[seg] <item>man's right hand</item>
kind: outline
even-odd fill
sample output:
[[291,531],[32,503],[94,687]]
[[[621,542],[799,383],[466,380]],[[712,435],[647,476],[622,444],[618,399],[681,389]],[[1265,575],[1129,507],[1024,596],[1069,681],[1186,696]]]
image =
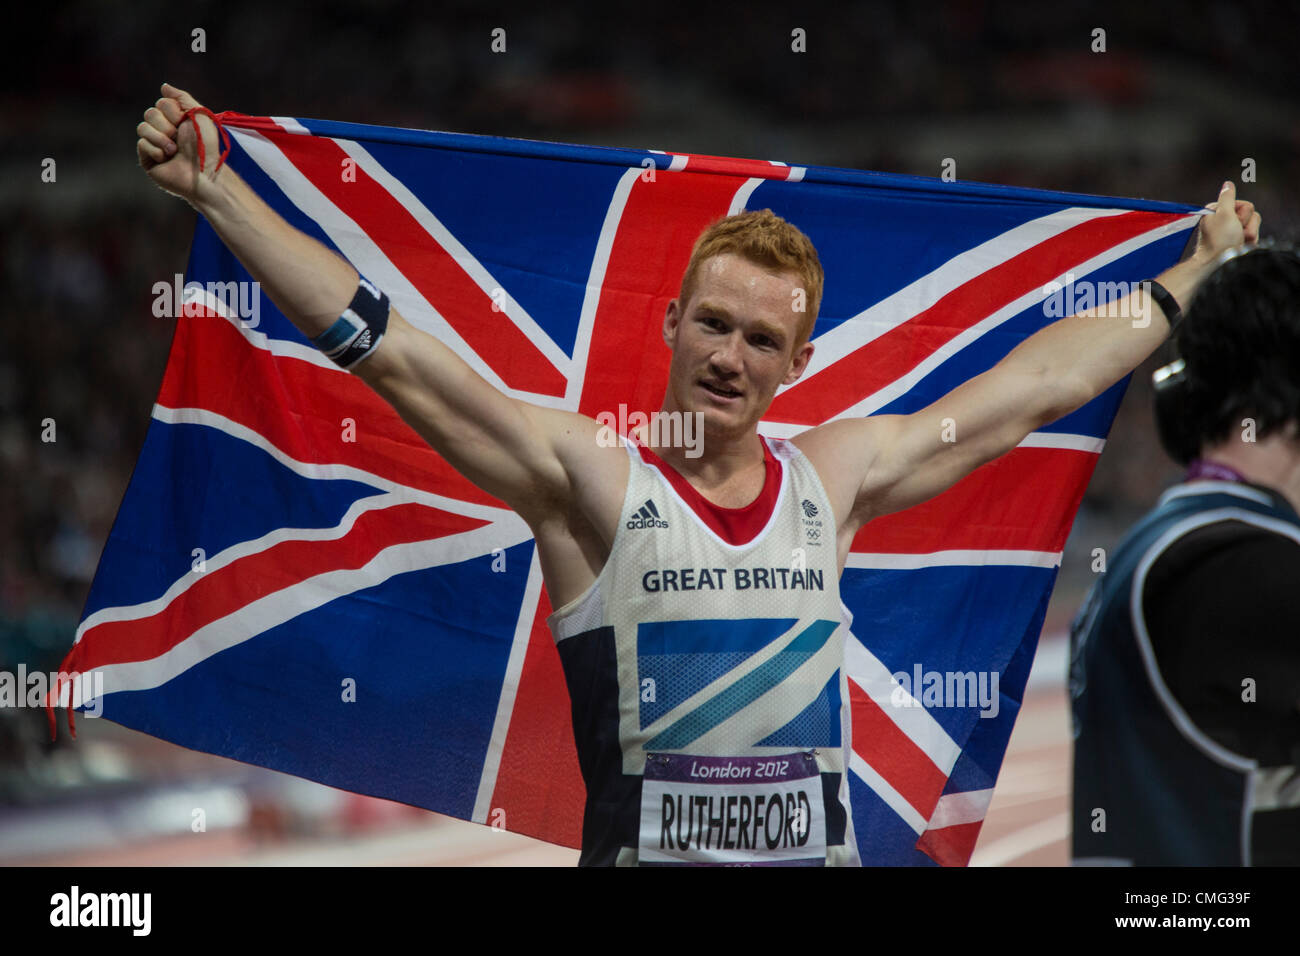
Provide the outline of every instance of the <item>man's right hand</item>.
[[201,113],[194,117],[203,133],[206,172],[199,174],[198,141],[192,120],[181,121],[186,111],[200,105],[190,94],[164,83],[161,88],[163,96],[145,112],[143,121],[138,126],[137,154],[141,166],[161,188],[194,204],[211,179],[220,151],[220,138],[214,121]]
[[[534,405],[499,391],[446,344],[406,321],[395,306],[390,309],[387,331],[371,356],[357,366],[355,373],[397,412],[447,462],[486,493],[505,502],[530,524],[538,538],[540,560],[552,600],[559,606],[584,592],[600,571],[618,527],[630,464],[626,451],[600,443],[597,421],[576,413]],[[186,111],[200,104],[182,90],[164,84],[162,97],[140,123],[137,150],[142,168],[162,188],[189,201],[282,313],[310,340],[332,327],[358,288],[358,272],[346,259],[283,220],[233,169],[223,166],[217,181],[211,180],[219,154],[219,135],[210,117],[195,114],[204,135],[206,171],[200,174],[194,123],[181,120]]]

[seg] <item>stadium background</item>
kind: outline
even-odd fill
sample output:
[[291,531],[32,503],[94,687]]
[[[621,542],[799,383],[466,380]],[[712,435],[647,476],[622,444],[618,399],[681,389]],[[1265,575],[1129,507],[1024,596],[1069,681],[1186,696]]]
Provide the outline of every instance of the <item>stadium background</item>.
[[[97,560],[142,442],[174,322],[151,315],[152,285],[184,269],[195,216],[188,206],[157,191],[134,163],[135,125],[166,79],[214,109],[833,165],[933,176],[951,156],[959,179],[1202,204],[1227,177],[1262,210],[1267,235],[1296,237],[1300,216],[1300,82],[1291,5],[1150,2],[1100,10],[1080,2],[799,5],[751,2],[737,8],[669,7],[568,11],[537,3],[200,3],[184,7],[145,0],[128,6],[82,1],[43,11],[41,29],[9,32],[0,105],[0,259],[4,288],[0,343],[0,670],[54,670],[70,643]],[[80,720],[78,740],[50,744],[42,711],[0,707],[0,863],[572,863],[570,851],[187,751],[103,721]],[[1179,473],[1159,451],[1149,413],[1151,359],[1134,377],[1066,549],[1029,692],[973,863],[1066,864],[1069,739],[1064,683],[1066,626],[1091,580],[1092,548],[1107,548]],[[193,806],[207,808],[207,831],[190,831]],[[491,30],[506,29],[507,52],[491,53]],[[793,29],[806,30],[807,53],[791,52]],[[40,179],[46,157],[57,161],[55,183]],[[41,441],[47,418],[56,420],[56,441]],[[205,52],[192,50],[195,28],[204,30]],[[1241,182],[1247,158],[1254,160],[1255,182]],[[1105,52],[1093,52],[1096,28],[1105,30]]]

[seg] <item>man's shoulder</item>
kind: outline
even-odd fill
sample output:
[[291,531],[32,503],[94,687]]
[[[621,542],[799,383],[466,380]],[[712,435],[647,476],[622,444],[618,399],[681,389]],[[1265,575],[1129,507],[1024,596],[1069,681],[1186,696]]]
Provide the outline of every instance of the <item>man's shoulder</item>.
[[535,535],[571,533],[581,537],[594,528],[602,538],[608,538],[616,524],[629,471],[629,458],[621,437],[611,429],[594,419],[580,413],[530,405],[529,414],[535,427],[544,430],[565,477],[566,494],[559,500],[531,502],[526,517]]
[[1160,551],[1152,568],[1164,570],[1193,566],[1229,553],[1233,563],[1248,563],[1271,556],[1289,562],[1300,560],[1300,522],[1291,508],[1277,492],[1263,486],[1215,481],[1183,483],[1170,488],[1142,522],[1158,522],[1174,534]]
[[[1273,528],[1254,523],[1248,516],[1221,517],[1175,538],[1153,561],[1148,578],[1147,592],[1158,591],[1175,582],[1187,583],[1190,578],[1202,579],[1217,590],[1240,588],[1254,590],[1267,581],[1277,579],[1280,574],[1293,580],[1300,571],[1300,540]],[[1300,537],[1300,526],[1296,526],[1295,535]]]
[[1157,657],[1167,655],[1176,635],[1189,647],[1195,643],[1189,635],[1207,629],[1211,633],[1207,647],[1221,640],[1223,628],[1233,633],[1232,643],[1239,645],[1284,624],[1291,629],[1300,622],[1300,591],[1294,584],[1300,577],[1300,525],[1270,514],[1243,509],[1208,508],[1172,515],[1171,530],[1188,521],[1187,530],[1166,542],[1152,560],[1143,585],[1142,608],[1150,623]]

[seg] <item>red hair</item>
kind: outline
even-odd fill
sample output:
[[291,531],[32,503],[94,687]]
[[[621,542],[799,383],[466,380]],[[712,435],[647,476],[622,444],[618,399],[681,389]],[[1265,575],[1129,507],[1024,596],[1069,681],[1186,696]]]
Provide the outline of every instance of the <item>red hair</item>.
[[744,212],[717,220],[698,237],[682,281],[680,295],[683,311],[694,293],[699,271],[705,261],[720,254],[735,253],[759,266],[795,273],[804,292],[803,316],[795,343],[796,349],[809,339],[818,313],[824,285],[824,273],[816,250],[810,239],[800,230],[768,209]]

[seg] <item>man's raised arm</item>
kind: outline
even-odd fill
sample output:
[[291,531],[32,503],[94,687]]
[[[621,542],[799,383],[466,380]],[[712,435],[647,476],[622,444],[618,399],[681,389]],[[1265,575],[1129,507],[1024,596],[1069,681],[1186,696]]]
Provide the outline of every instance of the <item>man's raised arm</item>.
[[[858,523],[918,504],[942,492],[977,467],[1009,451],[1033,431],[1084,405],[1141,363],[1169,334],[1168,316],[1146,282],[1127,296],[1053,323],[1022,342],[997,365],[912,415],[882,416],[836,424],[838,440],[852,445],[848,466],[864,477],[855,497],[854,515]],[[1233,184],[1225,183],[1211,214],[1201,217],[1194,254],[1158,276],[1157,281],[1180,307],[1185,307],[1224,251],[1258,239],[1261,218],[1250,203],[1236,200]]]
[[[595,423],[581,416],[533,406],[500,393],[442,343],[409,324],[392,308],[380,343],[355,366],[353,371],[385,399],[430,445],[479,487],[505,501],[531,523],[568,506],[570,482],[556,446],[567,438],[571,446],[595,449]],[[216,125],[203,114],[195,114],[204,137],[205,170],[199,171],[197,135],[184,112],[199,105],[188,93],[164,84],[162,97],[137,127],[139,163],[161,188],[188,201],[208,222],[282,312],[309,338],[316,339],[335,325],[358,291],[358,273],[346,260],[285,222],[228,166],[215,171],[219,143]],[[571,438],[590,430],[594,440],[574,443]]]

